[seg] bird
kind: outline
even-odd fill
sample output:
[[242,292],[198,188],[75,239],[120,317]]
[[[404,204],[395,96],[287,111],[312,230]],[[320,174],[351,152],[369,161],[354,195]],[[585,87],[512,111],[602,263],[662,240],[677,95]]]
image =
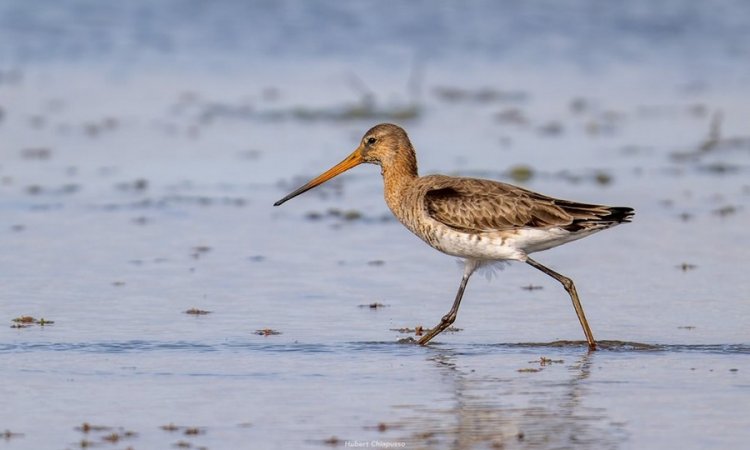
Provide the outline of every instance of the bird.
[[405,130],[398,125],[382,122],[365,133],[356,149],[342,161],[274,203],[276,207],[293,198],[362,163],[380,165],[386,204],[401,224],[437,251],[463,259],[464,265],[463,274],[452,306],[435,327],[426,331],[417,342],[424,346],[455,322],[468,280],[478,268],[503,261],[523,262],[557,280],[570,296],[589,349],[595,351],[597,344],[585,315],[573,280],[532,259],[530,254],[553,248],[623,223],[631,222],[635,212],[633,208],[604,206],[554,198],[524,188],[494,180],[440,175],[419,176],[415,150]]

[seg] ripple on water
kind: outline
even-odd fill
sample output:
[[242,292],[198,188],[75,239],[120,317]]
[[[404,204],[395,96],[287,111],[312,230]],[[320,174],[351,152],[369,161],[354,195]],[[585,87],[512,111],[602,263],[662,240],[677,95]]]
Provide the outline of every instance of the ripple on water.
[[[77,342],[24,342],[0,344],[0,353],[31,352],[65,352],[110,353],[169,351],[201,352],[240,351],[267,353],[345,353],[363,351],[386,353],[412,353],[416,351],[431,351],[449,349],[460,352],[473,353],[477,352],[486,353],[492,350],[534,349],[548,348],[588,350],[586,341],[571,341],[565,340],[546,342],[448,345],[438,343],[425,347],[414,345],[408,345],[400,341],[385,342],[352,342],[325,344],[291,342],[285,343],[260,343],[248,341],[232,341],[211,344],[187,341],[165,341],[129,340],[127,341]],[[598,341],[598,352],[646,352],[731,354],[750,354],[750,345],[744,344],[656,344],[611,340]]]

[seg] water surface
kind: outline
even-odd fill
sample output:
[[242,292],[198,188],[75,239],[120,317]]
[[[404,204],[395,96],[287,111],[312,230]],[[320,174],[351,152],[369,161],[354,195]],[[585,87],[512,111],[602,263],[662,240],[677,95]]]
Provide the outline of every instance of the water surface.
[[[2,1],[0,5],[0,291],[0,433],[0,447],[18,449],[102,447],[121,448],[322,448],[354,446],[417,448],[740,448],[748,439],[750,282],[747,277],[750,133],[747,6],[739,1],[700,5],[689,2],[606,4],[583,1],[516,6],[513,2],[413,3],[383,8],[379,2],[301,4],[296,2],[131,2],[119,4]],[[382,183],[376,167],[359,168],[276,209],[272,202],[350,153],[364,131],[382,120],[406,126],[419,155],[421,173],[446,173],[501,179],[562,198],[635,207],[635,222],[538,255],[537,259],[574,279],[601,351],[588,352],[568,296],[556,282],[520,263],[471,279],[454,333],[444,333],[428,348],[397,342],[412,335],[398,329],[434,325],[449,308],[462,271],[453,259],[430,249],[393,220],[382,199]],[[22,315],[55,322],[11,328]],[[211,312],[204,315],[185,314],[191,307]]]

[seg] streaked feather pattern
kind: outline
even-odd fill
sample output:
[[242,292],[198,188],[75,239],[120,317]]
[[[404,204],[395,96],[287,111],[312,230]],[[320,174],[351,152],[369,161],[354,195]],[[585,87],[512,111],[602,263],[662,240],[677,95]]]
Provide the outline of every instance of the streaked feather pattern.
[[458,231],[469,232],[482,232],[515,230],[523,228],[561,228],[572,232],[593,228],[603,228],[629,220],[633,213],[632,208],[600,206],[556,199],[515,186],[491,180],[450,177],[442,175],[423,176],[419,181],[422,186],[424,207],[428,215],[439,222]]

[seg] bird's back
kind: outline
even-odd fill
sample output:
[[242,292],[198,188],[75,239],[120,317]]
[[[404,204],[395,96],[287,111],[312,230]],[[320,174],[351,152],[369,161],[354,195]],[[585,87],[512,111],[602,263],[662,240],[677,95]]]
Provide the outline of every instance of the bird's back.
[[630,220],[634,213],[633,208],[596,205],[553,198],[516,186],[492,180],[436,175],[431,175],[415,179],[404,194],[399,211],[393,208],[396,215],[410,230],[439,250],[459,256],[480,256],[486,253],[485,248],[501,246],[514,248],[489,251],[488,256],[496,256],[488,259],[524,259],[525,254],[550,248]]

